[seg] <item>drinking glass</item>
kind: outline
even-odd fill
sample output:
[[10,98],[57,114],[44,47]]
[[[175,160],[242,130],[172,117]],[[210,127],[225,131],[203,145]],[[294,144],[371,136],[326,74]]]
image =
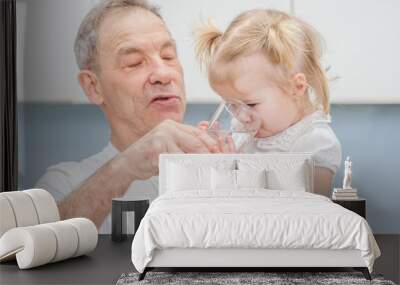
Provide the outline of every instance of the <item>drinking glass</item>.
[[224,143],[227,143],[227,136],[232,136],[236,151],[241,151],[244,146],[252,142],[261,124],[261,120],[258,114],[248,106],[239,100],[230,100],[228,101],[222,101],[209,121],[207,132],[216,139],[220,137],[224,139]]

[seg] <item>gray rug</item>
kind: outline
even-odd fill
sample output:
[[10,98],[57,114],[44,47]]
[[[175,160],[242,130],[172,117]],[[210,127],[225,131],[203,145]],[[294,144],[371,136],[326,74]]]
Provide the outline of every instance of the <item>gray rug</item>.
[[341,285],[352,284],[363,284],[396,285],[392,281],[384,280],[382,276],[372,274],[373,281],[366,280],[360,272],[319,272],[315,273],[311,272],[148,272],[144,280],[138,281],[138,273],[134,273],[122,274],[116,285],[151,284],[155,284],[159,285],[168,284],[174,285],[195,284],[211,284],[215,285],[220,284],[226,285],[241,284],[265,284],[270,285],[315,284]]

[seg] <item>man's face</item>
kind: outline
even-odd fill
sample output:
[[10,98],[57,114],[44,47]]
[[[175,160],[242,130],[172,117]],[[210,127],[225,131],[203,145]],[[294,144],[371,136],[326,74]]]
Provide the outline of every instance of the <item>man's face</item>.
[[115,127],[119,125],[130,128],[138,135],[142,136],[165,119],[172,119],[179,122],[183,120],[186,104],[182,67],[177,57],[175,44],[162,20],[150,12],[137,8],[118,10],[106,16],[99,28],[98,73],[100,84],[99,91],[103,97],[102,108],[111,124]]

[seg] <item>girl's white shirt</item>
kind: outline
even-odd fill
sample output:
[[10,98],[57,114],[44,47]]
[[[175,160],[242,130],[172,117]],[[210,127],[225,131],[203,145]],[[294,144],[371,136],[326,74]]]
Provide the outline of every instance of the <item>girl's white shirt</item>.
[[340,167],[342,156],[340,143],[330,126],[331,118],[323,112],[318,110],[302,119],[298,122],[281,132],[272,136],[264,138],[257,138],[242,149],[243,152],[250,153],[303,152],[311,152],[316,166],[330,169],[335,174]]

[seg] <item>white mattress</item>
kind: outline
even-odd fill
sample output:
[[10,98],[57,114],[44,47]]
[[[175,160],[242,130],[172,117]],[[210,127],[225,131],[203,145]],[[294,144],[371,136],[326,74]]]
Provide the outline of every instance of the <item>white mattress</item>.
[[132,244],[132,262],[138,271],[142,272],[152,259],[156,249],[180,248],[217,248],[292,249],[354,249],[359,250],[366,265],[372,273],[373,261],[381,254],[367,222],[360,216],[334,203],[326,197],[306,192],[269,190],[263,189],[249,189],[233,192],[228,195],[223,191],[220,196],[199,196],[197,189],[191,191],[173,192],[162,195],[153,202],[141,223]]

